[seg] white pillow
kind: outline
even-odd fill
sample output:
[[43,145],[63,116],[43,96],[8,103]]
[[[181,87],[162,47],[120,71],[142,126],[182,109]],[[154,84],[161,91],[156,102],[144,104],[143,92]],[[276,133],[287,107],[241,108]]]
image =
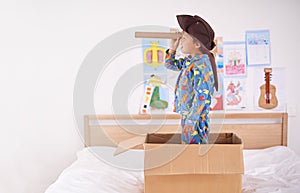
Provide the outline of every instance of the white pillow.
[[[124,152],[117,155],[114,155],[116,151],[116,147],[98,146],[95,146],[86,148],[93,156],[94,158],[99,159],[109,165],[122,169],[134,171],[143,171],[144,169],[144,150],[130,149]],[[79,157],[80,152],[77,156]]]

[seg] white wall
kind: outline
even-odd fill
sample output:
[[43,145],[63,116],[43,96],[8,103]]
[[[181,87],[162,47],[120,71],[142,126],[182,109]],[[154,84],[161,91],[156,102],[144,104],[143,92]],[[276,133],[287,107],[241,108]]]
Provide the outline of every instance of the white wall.
[[[73,90],[77,73],[86,55],[102,40],[114,33],[132,27],[144,25],[178,26],[175,18],[175,14],[199,14],[208,20],[213,26],[217,35],[223,36],[224,40],[238,41],[243,40],[245,31],[255,29],[270,29],[271,35],[272,66],[286,67],[288,74],[286,94],[291,115],[289,118],[288,145],[300,155],[299,129],[300,121],[299,117],[300,107],[296,99],[300,97],[297,80],[299,67],[298,56],[300,52],[300,25],[298,19],[300,15],[300,0],[254,0],[250,1],[232,0],[205,1],[199,0],[182,1],[172,0],[158,0],[146,1],[134,0],[129,2],[112,0],[103,2],[94,0],[88,0],[84,1],[76,0],[69,1],[65,0],[56,1],[34,0],[7,1],[1,0],[0,5],[0,56],[1,69],[0,74],[1,97],[0,104],[1,127],[0,144],[1,149],[0,168],[0,193],[42,193],[48,185],[54,181],[62,170],[75,160],[77,151],[82,148],[82,143],[73,114]],[[105,104],[104,109],[111,108]]]

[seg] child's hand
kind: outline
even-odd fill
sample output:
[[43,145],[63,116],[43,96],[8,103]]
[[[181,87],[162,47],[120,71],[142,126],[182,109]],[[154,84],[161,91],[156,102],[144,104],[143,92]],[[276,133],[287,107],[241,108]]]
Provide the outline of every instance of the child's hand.
[[188,134],[190,133],[191,135],[193,132],[193,126],[185,125],[183,129],[183,133],[186,138],[188,138]]
[[178,39],[171,39],[170,44],[170,50],[172,53],[176,51],[179,45],[179,44],[181,37],[176,38]]

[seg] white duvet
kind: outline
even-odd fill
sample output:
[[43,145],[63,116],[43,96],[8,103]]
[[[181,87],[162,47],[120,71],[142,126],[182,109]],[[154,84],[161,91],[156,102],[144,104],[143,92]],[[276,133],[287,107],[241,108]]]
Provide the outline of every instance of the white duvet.
[[[63,171],[55,183],[48,187],[45,193],[143,193],[144,186],[143,163],[144,152],[141,150],[131,150],[116,156],[112,156],[116,149],[112,147],[92,147],[84,149],[77,154],[78,159],[69,167]],[[300,159],[293,151],[286,147],[279,146],[260,150],[244,150],[245,172],[243,178],[243,193],[300,193]]]

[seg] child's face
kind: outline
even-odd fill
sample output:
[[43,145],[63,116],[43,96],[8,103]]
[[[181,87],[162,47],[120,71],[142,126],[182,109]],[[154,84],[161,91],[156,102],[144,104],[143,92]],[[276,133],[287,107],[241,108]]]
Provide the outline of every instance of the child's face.
[[194,56],[194,55],[199,54],[200,50],[199,52],[199,44],[195,42],[191,36],[189,34],[185,32],[183,32],[183,35],[181,39],[181,49],[182,53],[187,54]]

